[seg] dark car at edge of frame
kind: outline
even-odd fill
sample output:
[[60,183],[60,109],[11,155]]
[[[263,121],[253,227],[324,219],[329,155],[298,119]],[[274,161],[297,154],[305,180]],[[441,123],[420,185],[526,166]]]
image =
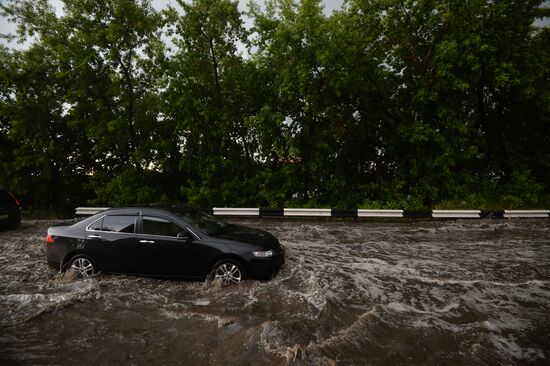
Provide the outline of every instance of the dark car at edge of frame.
[[21,205],[18,199],[10,192],[5,189],[0,188],[0,228],[9,228],[16,227],[21,222],[22,210]]
[[196,279],[204,279],[210,277],[219,278],[225,283],[237,283],[246,278],[255,279],[270,279],[276,274],[284,262],[284,248],[273,235],[265,231],[227,223],[200,210],[181,206],[167,207],[125,207],[106,210],[72,224],[60,224],[50,227],[47,232],[46,247],[47,262],[51,267],[63,271],[71,268],[80,277],[88,277],[99,272],[110,274],[127,274],[151,277]]

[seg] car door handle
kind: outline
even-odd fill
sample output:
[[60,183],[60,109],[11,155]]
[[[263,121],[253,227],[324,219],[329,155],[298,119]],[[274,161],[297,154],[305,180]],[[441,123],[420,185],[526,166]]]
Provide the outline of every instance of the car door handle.
[[154,244],[155,242],[156,241],[148,240],[141,240],[138,242],[145,244]]
[[89,237],[87,238],[96,239],[100,239],[102,238],[101,235],[91,234],[87,236]]

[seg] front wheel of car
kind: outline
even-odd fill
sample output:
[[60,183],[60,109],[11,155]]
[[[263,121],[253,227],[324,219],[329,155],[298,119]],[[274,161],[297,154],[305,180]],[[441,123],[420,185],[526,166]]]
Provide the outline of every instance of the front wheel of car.
[[229,259],[225,259],[220,261],[215,264],[211,273],[211,278],[215,280],[220,280],[224,284],[237,284],[241,282],[244,278],[244,271],[242,265],[237,262],[237,261]]
[[74,271],[79,278],[86,278],[90,277],[96,273],[97,273],[97,267],[94,262],[92,258],[86,255],[77,255],[71,259],[69,263],[68,269]]

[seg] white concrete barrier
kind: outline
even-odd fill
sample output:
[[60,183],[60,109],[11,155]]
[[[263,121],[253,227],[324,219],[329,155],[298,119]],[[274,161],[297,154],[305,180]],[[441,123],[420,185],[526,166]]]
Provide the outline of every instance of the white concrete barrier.
[[330,217],[331,215],[331,209],[319,209],[299,208],[284,208],[284,216],[301,216],[324,217]]
[[358,209],[357,212],[357,216],[360,217],[403,217],[403,210],[393,210],[371,209]]
[[548,218],[549,216],[549,211],[547,210],[505,210],[504,215],[504,217],[509,218]]
[[481,212],[480,210],[433,210],[432,213],[432,217],[435,218],[480,218]]
[[259,216],[260,214],[259,208],[218,208],[214,207],[213,209],[213,213],[214,215],[223,216]]
[[109,207],[77,207],[75,210],[76,215],[93,215],[99,212],[104,211],[109,209]]

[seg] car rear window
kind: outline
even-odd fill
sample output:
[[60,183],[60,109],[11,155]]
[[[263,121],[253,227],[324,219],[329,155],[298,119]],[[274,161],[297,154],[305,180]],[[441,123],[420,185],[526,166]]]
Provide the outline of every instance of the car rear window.
[[[126,233],[134,233],[135,229],[135,224],[136,216],[122,216],[116,215],[111,216],[109,215],[102,218],[101,231],[119,232]],[[89,227],[93,230],[98,230],[97,228],[93,228],[99,226],[95,223]]]
[[168,220],[162,218],[150,216],[143,216],[143,234],[154,235],[166,236],[177,237],[178,233],[183,231],[183,229],[177,225]]

